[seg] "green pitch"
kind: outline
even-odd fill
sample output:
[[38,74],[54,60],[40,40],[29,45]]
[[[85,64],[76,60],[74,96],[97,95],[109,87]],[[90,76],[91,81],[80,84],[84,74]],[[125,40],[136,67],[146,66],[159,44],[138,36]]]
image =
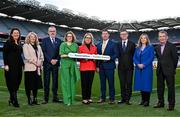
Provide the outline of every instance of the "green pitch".
[[[134,92],[131,101],[134,104],[129,106],[127,105],[117,105],[119,104],[111,105],[107,104],[109,103],[104,104],[100,104],[94,103],[89,105],[85,105],[81,104],[81,93],[80,80],[77,84],[77,94],[76,98],[77,102],[75,105],[70,106],[66,106],[62,104],[55,104],[50,101],[47,105],[40,105],[31,107],[27,105],[27,99],[24,90],[24,82],[22,81],[18,95],[19,102],[20,104],[20,108],[14,108],[8,105],[9,94],[8,94],[4,79],[4,73],[2,69],[0,71],[0,116],[29,116],[62,116],[88,116],[90,117],[95,116],[99,117],[104,116],[153,116],[179,116],[180,114],[180,69],[177,69],[176,80],[176,104],[175,111],[171,112],[166,111],[166,108],[159,109],[155,109],[152,107],[156,102],[157,97],[156,92],[156,76],[154,71],[154,85],[153,83],[154,90],[151,96],[151,102],[150,107],[145,107],[147,108],[138,105],[139,101],[140,101],[140,97],[138,92]],[[98,74],[96,74],[94,79],[92,91],[93,100],[96,101],[99,99],[100,89],[99,79]],[[119,79],[117,74],[116,72],[115,78],[116,100],[120,100],[120,92]],[[43,90],[40,90],[39,93],[38,99],[40,103],[43,101]],[[62,95],[59,86],[59,94],[61,98],[63,96]],[[166,91],[165,96],[166,100],[167,100],[167,93]],[[167,105],[167,101],[166,101],[166,105]]]

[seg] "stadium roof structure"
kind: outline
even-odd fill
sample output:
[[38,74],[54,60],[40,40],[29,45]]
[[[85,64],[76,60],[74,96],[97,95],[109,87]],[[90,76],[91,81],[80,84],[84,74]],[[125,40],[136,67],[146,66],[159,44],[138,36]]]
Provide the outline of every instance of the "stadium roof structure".
[[25,19],[29,20],[33,20],[46,23],[53,24],[61,26],[61,25],[70,27],[71,28],[75,27],[73,28],[79,27],[80,29],[87,30],[91,30],[95,29],[95,31],[100,30],[107,29],[115,32],[124,29],[131,31],[143,31],[154,30],[165,29],[176,28],[180,28],[180,17],[174,18],[169,18],[156,20],[152,20],[140,22],[135,21],[129,22],[122,22],[101,20],[96,17],[87,17],[86,15],[80,14],[74,14],[73,11],[68,9],[58,10],[58,7],[55,6],[50,4],[46,4],[43,6],[39,4],[41,3],[35,0],[0,0],[0,13],[7,14],[8,16],[15,17],[22,17],[21,19],[25,18]]

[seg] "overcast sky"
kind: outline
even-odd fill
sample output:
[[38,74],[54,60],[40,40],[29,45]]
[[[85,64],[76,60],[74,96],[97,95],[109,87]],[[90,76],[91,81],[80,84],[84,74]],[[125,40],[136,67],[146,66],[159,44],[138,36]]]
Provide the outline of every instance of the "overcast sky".
[[91,16],[96,16],[102,19],[107,20],[113,20],[122,22],[141,21],[154,19],[158,19],[170,17],[180,17],[180,0],[37,0],[40,1],[43,5],[46,3],[55,5],[60,8],[58,9],[62,11],[62,8],[67,8],[72,10],[76,12],[82,12],[86,14],[90,17]]

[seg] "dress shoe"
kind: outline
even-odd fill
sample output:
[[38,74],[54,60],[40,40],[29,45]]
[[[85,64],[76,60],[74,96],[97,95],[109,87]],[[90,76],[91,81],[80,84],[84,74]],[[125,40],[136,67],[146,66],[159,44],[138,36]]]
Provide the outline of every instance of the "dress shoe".
[[122,104],[126,102],[125,100],[122,100],[118,101],[118,104]]
[[88,101],[89,103],[93,103],[92,99],[89,99]]
[[104,99],[100,99],[97,103],[104,103],[106,101]]
[[28,99],[28,105],[30,106],[34,105],[32,103],[32,100],[30,99]]
[[87,100],[83,100],[82,103],[86,105],[90,104],[91,103]]
[[140,105],[144,105],[145,101],[142,100],[139,104]]
[[63,101],[58,99],[58,98],[54,99],[51,101],[54,103],[62,103]]
[[48,102],[49,101],[46,101],[42,102],[42,104],[47,104]]
[[128,105],[133,105],[129,102],[131,101],[126,101],[127,106]]
[[153,107],[156,108],[163,108],[164,106],[164,104],[162,103],[158,103]]
[[173,105],[169,105],[167,109],[167,111],[173,111],[174,110],[174,106]]
[[149,106],[149,102],[147,101],[145,101],[143,105],[145,106],[143,107],[148,107]]
[[110,104],[115,104],[115,101],[114,100],[110,100],[109,103]]

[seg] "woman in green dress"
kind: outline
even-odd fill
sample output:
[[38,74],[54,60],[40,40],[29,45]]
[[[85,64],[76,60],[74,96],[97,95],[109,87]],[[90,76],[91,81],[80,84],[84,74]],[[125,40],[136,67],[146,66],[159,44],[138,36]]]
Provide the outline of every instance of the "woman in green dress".
[[75,59],[71,58],[68,57],[68,53],[77,53],[78,49],[78,45],[75,43],[76,39],[76,38],[73,32],[71,31],[70,31],[65,34],[64,41],[60,46],[61,65],[61,83],[63,96],[63,100],[64,104],[69,105],[73,104],[74,103],[75,91],[76,86],[75,86],[78,79],[80,79],[80,73]]

